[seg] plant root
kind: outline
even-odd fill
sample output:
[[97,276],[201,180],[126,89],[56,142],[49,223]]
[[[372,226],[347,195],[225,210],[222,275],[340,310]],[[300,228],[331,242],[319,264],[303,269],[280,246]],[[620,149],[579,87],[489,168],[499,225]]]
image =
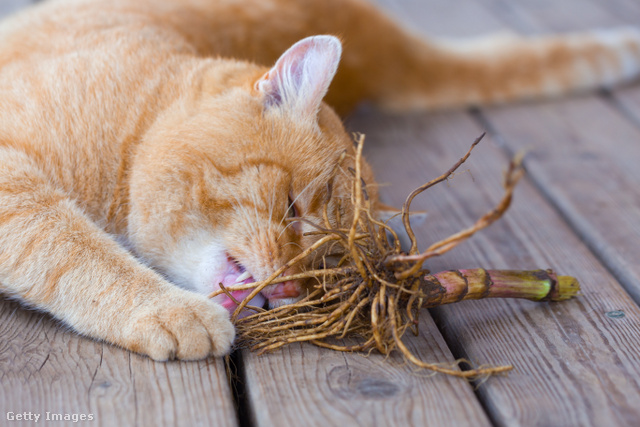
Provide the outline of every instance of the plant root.
[[[331,350],[367,352],[375,349],[386,355],[395,350],[400,351],[406,359],[418,367],[441,373],[474,380],[510,371],[512,366],[481,367],[461,371],[459,361],[449,365],[423,362],[410,352],[401,339],[408,328],[417,333],[418,317],[421,309],[470,299],[491,298],[525,298],[536,301],[561,301],[575,296],[581,287],[573,277],[555,275],[551,270],[523,271],[501,271],[480,269],[447,271],[431,274],[421,266],[427,259],[444,254],[500,218],[509,207],[516,184],[523,175],[520,156],[512,160],[505,175],[503,197],[495,207],[480,218],[471,226],[433,244],[421,253],[409,219],[411,202],[419,194],[438,183],[445,181],[465,162],[484,135],[475,140],[467,153],[446,173],[416,189],[407,197],[402,210],[402,222],[411,242],[409,253],[402,253],[396,233],[385,223],[375,220],[360,169],[364,135],[358,135],[351,198],[354,214],[350,224],[341,224],[341,218],[332,226],[325,211],[323,224],[314,224],[319,240],[290,261],[264,281],[222,289],[213,295],[240,289],[254,288],[253,292],[239,304],[232,318],[237,328],[239,345],[261,353],[279,348],[288,344],[305,341]],[[299,302],[268,310],[260,310],[239,320],[238,315],[245,307],[247,302],[266,286],[285,281],[303,279],[315,281],[315,289]],[[315,269],[283,278],[283,272],[316,251],[321,251],[331,244],[331,250],[342,254],[342,258],[336,267]],[[361,343],[354,345],[338,345],[335,340],[356,335]]]

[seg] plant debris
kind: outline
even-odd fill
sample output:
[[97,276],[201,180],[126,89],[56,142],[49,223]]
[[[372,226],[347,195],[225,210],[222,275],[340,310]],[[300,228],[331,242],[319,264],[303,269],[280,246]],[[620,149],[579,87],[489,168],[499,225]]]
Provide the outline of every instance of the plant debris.
[[[375,349],[385,355],[396,349],[418,367],[459,377],[474,379],[511,370],[513,366],[480,367],[468,370],[459,370],[461,359],[450,365],[423,362],[403,344],[402,337],[409,328],[416,334],[420,309],[471,299],[490,298],[524,298],[537,301],[561,301],[575,296],[580,288],[576,279],[568,276],[557,276],[550,270],[524,271],[500,271],[480,269],[446,271],[434,274],[423,268],[424,260],[443,254],[499,219],[510,205],[514,188],[523,174],[520,156],[512,160],[505,174],[503,196],[498,204],[469,227],[433,244],[421,253],[410,223],[409,215],[411,202],[418,195],[436,184],[446,180],[465,162],[484,134],[475,140],[468,152],[444,174],[414,190],[407,198],[401,211],[402,223],[411,242],[409,252],[402,252],[397,234],[385,223],[374,218],[360,171],[364,136],[358,135],[351,197],[354,213],[351,223],[331,225],[325,205],[324,224],[315,224],[320,239],[286,264],[265,281],[221,289],[211,296],[223,293],[230,297],[233,290],[255,288],[247,298],[239,302],[232,319],[236,324],[239,344],[260,352],[270,351],[291,343],[306,341],[332,350],[368,352]],[[247,302],[268,285],[287,280],[315,280],[316,284],[311,292],[299,302],[268,310],[247,306]],[[314,252],[325,253],[327,244],[343,256],[334,268],[316,269],[285,277],[279,275]],[[359,344],[347,346],[337,340],[351,336],[359,337]],[[257,312],[240,319],[238,314],[247,307]]]

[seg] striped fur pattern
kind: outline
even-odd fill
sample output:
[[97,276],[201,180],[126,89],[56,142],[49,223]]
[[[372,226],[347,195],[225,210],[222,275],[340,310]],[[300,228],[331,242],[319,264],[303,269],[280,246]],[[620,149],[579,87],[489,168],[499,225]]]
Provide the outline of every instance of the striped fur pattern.
[[[228,317],[235,304],[225,297],[213,302],[204,297],[220,284],[247,283],[268,277],[286,261],[315,241],[306,222],[288,220],[295,217],[319,223],[323,204],[329,199],[329,216],[348,219],[349,172],[353,162],[353,145],[338,116],[365,98],[389,109],[442,108],[563,94],[633,80],[640,70],[640,33],[635,29],[536,38],[502,37],[459,43],[432,42],[413,36],[363,0],[50,0],[0,24],[0,292],[49,313],[79,332],[158,359],[195,359],[228,353],[235,333]],[[289,282],[266,289],[255,303],[284,304],[304,296],[304,284]],[[370,167],[363,165],[370,198],[376,202],[376,189]]]

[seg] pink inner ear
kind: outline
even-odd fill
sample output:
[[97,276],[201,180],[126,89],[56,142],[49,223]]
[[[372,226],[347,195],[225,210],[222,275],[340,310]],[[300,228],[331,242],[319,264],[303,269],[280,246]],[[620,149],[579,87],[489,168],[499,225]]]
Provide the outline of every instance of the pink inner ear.
[[273,77],[270,78],[269,76],[271,72],[267,72],[256,82],[255,86],[256,90],[265,94],[265,106],[269,107],[273,105],[279,105],[282,103],[282,99],[277,90],[273,89],[272,81]]
[[299,41],[286,51],[278,60],[273,68],[256,83],[256,88],[265,94],[265,105],[269,107],[275,105],[280,106],[303,113],[315,113],[327,91],[330,83],[336,73],[341,53],[341,45],[338,39],[332,36],[314,36]]

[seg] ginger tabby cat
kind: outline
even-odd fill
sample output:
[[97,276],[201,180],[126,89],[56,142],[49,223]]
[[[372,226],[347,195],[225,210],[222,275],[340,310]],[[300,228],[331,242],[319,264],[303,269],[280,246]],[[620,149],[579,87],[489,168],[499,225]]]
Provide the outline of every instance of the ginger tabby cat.
[[[330,212],[335,216],[336,198],[348,197],[349,157],[337,168],[337,160],[344,151],[353,154],[353,143],[332,107],[342,114],[364,99],[392,109],[453,107],[553,95],[631,80],[640,72],[640,32],[631,29],[531,39],[499,37],[453,44],[436,43],[415,37],[363,0],[63,0],[46,2],[4,21],[0,26],[0,292],[51,314],[78,332],[157,359],[196,359],[228,353],[235,334],[228,314],[235,304],[225,297],[213,302],[205,297],[219,285],[264,279],[314,240],[307,223],[286,220],[297,215],[316,223],[331,182]],[[254,304],[283,305],[305,294],[301,283],[289,282],[267,288]],[[371,169],[365,165],[366,182],[373,184]],[[370,186],[369,195],[376,200],[375,185]]]

